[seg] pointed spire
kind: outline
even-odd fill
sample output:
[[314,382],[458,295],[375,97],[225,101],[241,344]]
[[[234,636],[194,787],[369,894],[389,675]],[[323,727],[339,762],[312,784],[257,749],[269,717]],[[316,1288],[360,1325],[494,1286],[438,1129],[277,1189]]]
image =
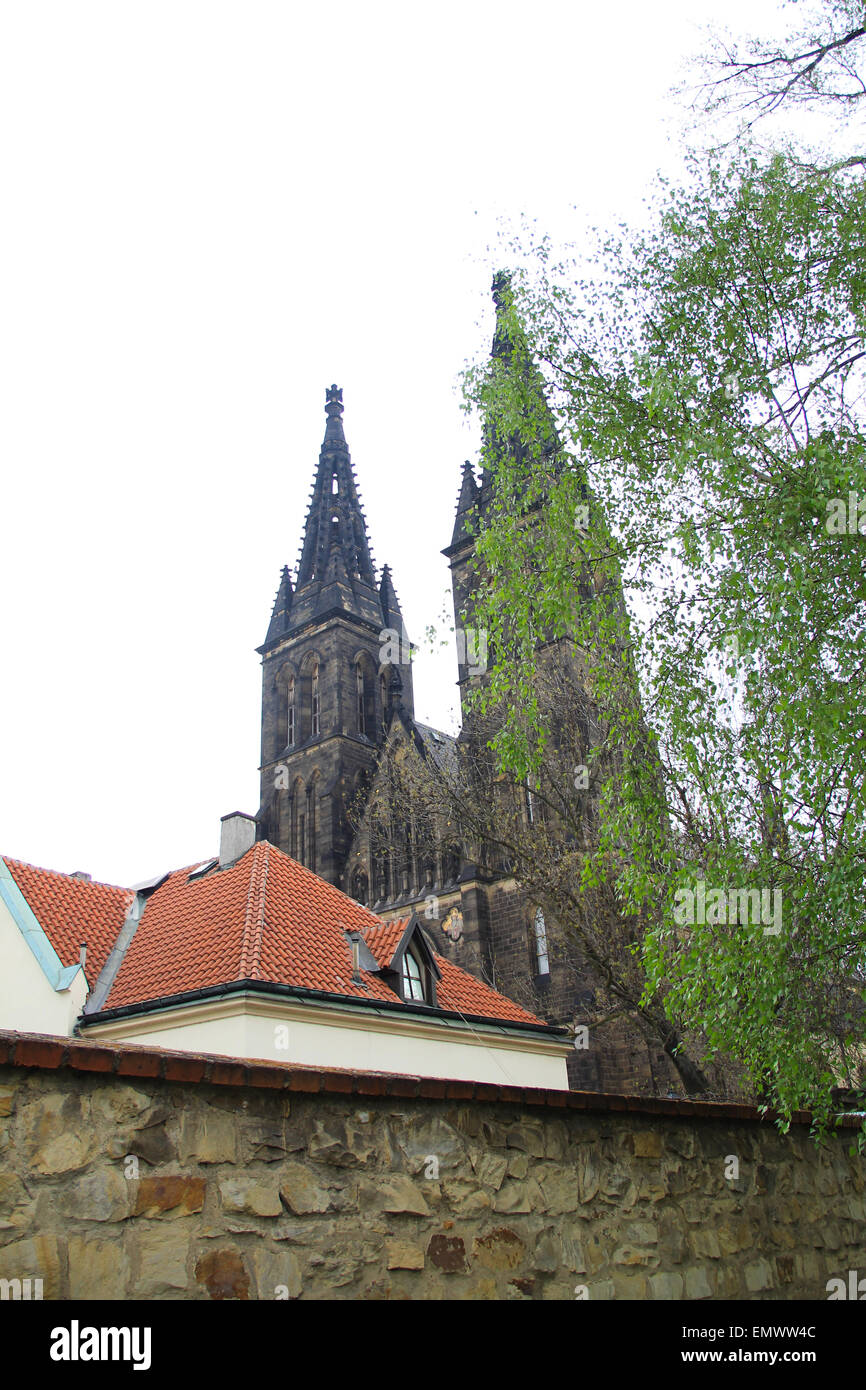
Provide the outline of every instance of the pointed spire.
[[500,270],[494,274],[491,288],[496,311],[496,321],[491,356],[502,358],[512,354],[518,345],[514,340],[512,326],[509,322],[509,317],[513,312],[513,291],[511,275],[508,271]]
[[333,384],[326,392],[326,403],[325,408],[328,419],[323,444],[323,448],[339,449],[348,450],[343,430],[342,419],[343,412],[342,389]]
[[384,565],[379,590],[383,624],[383,635],[386,631],[397,635],[390,638],[390,645],[394,646],[398,655],[389,659],[390,670],[386,706],[386,710],[395,711],[399,709],[410,719],[414,719],[414,698],[412,668],[411,664],[413,647],[408,635],[394,586],[389,565]]
[[288,629],[293,596],[293,591],[289,568],[285,565],[282,571],[280,583],[273,607],[271,619],[266,638],[266,644],[283,635]]
[[378,624],[380,619],[380,607],[372,558],[365,521],[343,428],[343,408],[342,389],[335,384],[326,390],[325,411],[327,417],[326,428],[311,492],[293,599],[291,629],[327,612],[337,609]]
[[390,567],[386,564],[383,568],[379,589],[384,627],[394,629],[403,635],[404,627],[402,614],[391,575]]
[[[511,272],[500,270],[494,275],[491,288],[496,309],[496,321],[491,351],[492,368],[513,372],[523,380],[524,399],[531,400],[534,396],[537,409],[533,410],[533,434],[541,436],[539,450],[541,457],[551,457],[561,450],[555,423],[547,401],[543,378],[535,365],[519,318],[515,311]],[[495,426],[487,419],[484,424],[483,456],[505,448],[519,461],[536,452],[515,431],[503,440]],[[490,469],[483,463],[481,483],[481,505],[485,507],[489,500],[492,478]]]
[[471,463],[467,459],[463,465],[460,490],[451,544],[453,545],[471,533],[468,523],[476,507],[480,493],[480,487],[476,480]]

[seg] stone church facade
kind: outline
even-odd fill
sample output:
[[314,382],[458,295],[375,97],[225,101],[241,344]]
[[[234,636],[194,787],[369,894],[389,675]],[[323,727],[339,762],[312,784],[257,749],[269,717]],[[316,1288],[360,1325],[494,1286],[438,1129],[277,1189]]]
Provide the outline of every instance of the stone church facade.
[[[415,721],[410,644],[388,565],[376,576],[343,423],[342,391],[333,385],[326,393],[326,429],[313,484],[296,579],[284,567],[264,645],[258,649],[263,663],[261,794],[256,833],[386,919],[416,910],[436,950],[552,1023],[579,1026],[595,996],[590,972],[553,948],[543,914],[508,873],[482,870],[459,843],[432,848],[417,841],[411,805],[406,806],[389,844],[378,843],[369,818],[355,813],[374,793],[386,753],[401,743],[419,756],[442,760],[454,755],[455,738]],[[570,1085],[583,1089],[648,1093],[668,1090],[674,1075],[663,1054],[620,1018],[575,1052],[569,1063]],[[454,531],[444,554],[450,560],[456,627],[471,590],[474,543],[466,519],[486,504],[490,483],[467,463],[463,467]],[[461,696],[468,690],[475,656],[470,639],[458,655]]]

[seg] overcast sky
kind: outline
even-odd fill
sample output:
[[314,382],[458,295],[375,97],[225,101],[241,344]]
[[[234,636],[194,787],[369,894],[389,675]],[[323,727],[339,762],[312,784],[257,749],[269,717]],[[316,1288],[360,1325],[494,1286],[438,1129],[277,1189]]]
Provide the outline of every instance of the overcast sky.
[[[260,657],[281,566],[295,565],[323,428],[325,387],[343,386],[345,424],[378,568],[389,562],[411,637],[439,618],[450,575],[439,550],[450,542],[462,460],[476,456],[477,434],[459,410],[458,372],[489,345],[497,219],[526,215],[564,242],[588,222],[639,221],[657,169],[676,167],[678,113],[669,93],[686,55],[701,47],[700,26],[720,15],[736,33],[778,25],[779,0],[621,0],[616,6],[585,2],[327,3],[5,0],[0,10],[0,468],[2,620],[0,853],[126,885],[217,852],[220,815],[259,807]],[[454,728],[456,660],[422,656],[415,677],[417,717]]]

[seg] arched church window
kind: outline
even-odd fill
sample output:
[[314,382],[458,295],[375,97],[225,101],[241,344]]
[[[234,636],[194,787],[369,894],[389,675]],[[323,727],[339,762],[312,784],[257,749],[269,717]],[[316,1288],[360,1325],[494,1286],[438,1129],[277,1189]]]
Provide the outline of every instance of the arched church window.
[[303,862],[303,837],[304,817],[303,813],[304,797],[304,786],[300,779],[295,779],[292,789],[290,809],[289,855],[298,862]]
[[534,921],[534,943],[536,962],[536,973],[540,975],[550,974],[547,936],[545,920],[543,911],[540,907],[536,909]]
[[315,873],[317,865],[317,813],[318,791],[318,777],[314,775],[307,792],[307,817],[308,853],[305,863]]
[[290,677],[288,684],[287,701],[287,746],[294,747],[296,740],[296,683],[294,677]]
[[339,484],[338,479],[336,473],[332,477],[332,494],[338,494],[339,490]]
[[389,896],[389,857],[386,843],[378,838],[375,854],[374,866],[377,901],[385,901]]
[[366,722],[365,695],[364,675],[360,660],[355,666],[357,719],[359,735],[366,736],[367,731]]
[[319,664],[317,660],[313,665],[311,682],[312,692],[312,699],[311,704],[312,708],[311,737],[317,737],[320,732],[320,701],[319,678]]

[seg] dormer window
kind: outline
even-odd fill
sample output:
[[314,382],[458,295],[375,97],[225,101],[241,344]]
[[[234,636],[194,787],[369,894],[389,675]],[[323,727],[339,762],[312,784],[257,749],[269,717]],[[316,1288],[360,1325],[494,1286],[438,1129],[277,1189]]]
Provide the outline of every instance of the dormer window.
[[413,952],[409,948],[404,952],[402,972],[403,998],[409,1001],[425,1002],[424,990],[421,966]]
[[383,970],[383,976],[399,998],[408,1004],[420,1004],[437,1007],[437,982],[441,977],[435,954],[420,927],[417,915],[413,913],[407,925],[403,937]]

